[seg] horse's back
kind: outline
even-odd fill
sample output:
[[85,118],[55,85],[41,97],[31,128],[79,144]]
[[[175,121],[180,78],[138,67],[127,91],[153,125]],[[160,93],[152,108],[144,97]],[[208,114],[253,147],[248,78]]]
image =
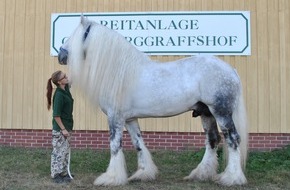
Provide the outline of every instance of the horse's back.
[[[131,95],[130,103],[134,108],[138,109],[140,108],[145,115],[154,115],[153,114],[160,116],[164,115],[165,116],[173,115],[190,110],[199,101],[203,101],[206,103],[213,103],[218,95],[222,90],[225,95],[228,90],[236,90],[235,86],[238,86],[239,80],[237,75],[232,67],[223,61],[213,56],[194,56],[192,57],[186,58],[166,63],[150,63],[146,66],[144,66],[136,84],[138,84]],[[231,89],[226,89],[228,85],[232,85]]]

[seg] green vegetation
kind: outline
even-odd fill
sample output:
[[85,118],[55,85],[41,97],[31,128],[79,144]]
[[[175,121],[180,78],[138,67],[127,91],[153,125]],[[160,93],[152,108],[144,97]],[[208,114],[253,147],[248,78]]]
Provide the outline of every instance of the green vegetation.
[[[50,149],[35,149],[2,147],[0,146],[0,189],[13,190],[66,189],[72,189],[81,190],[90,189],[131,190],[136,189],[145,190],[149,189],[151,190],[170,189],[174,190],[195,189],[227,189],[256,189],[268,190],[277,189],[290,189],[290,146],[283,149],[277,150],[270,152],[250,152],[247,166],[246,175],[248,179],[248,184],[244,186],[232,187],[224,187],[211,182],[205,182],[183,181],[182,179],[187,175],[196,167],[203,157],[204,149],[197,152],[191,151],[178,152],[166,151],[153,151],[152,154],[154,160],[159,169],[159,174],[157,180],[150,182],[132,182],[124,186],[118,187],[97,187],[93,186],[93,182],[97,176],[106,170],[110,156],[109,151],[83,150],[72,150],[71,171],[75,175],[75,179],[69,184],[53,184],[50,178]],[[125,151],[125,155],[127,162],[128,174],[131,175],[137,169],[137,161],[136,152],[132,151]],[[219,159],[219,163],[223,162],[221,149],[218,151]],[[223,171],[223,164],[220,164],[220,171]]]

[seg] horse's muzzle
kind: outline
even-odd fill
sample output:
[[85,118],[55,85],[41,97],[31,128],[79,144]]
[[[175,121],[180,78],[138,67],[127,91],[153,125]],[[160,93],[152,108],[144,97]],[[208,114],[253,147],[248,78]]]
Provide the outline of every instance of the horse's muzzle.
[[58,54],[58,60],[61,65],[67,65],[67,63],[68,51],[65,49],[61,47]]

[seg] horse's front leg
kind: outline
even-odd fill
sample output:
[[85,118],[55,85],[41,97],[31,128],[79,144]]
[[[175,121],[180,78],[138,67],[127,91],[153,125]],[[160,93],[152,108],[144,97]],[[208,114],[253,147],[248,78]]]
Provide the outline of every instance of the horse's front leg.
[[205,153],[202,160],[196,168],[186,177],[183,179],[190,180],[195,180],[200,181],[213,180],[217,174],[218,161],[217,158],[217,147],[221,139],[220,135],[219,135],[215,118],[210,114],[206,116],[207,115],[201,114],[201,119],[204,130],[206,134],[206,148]]
[[101,175],[94,181],[94,185],[112,186],[123,185],[127,183],[127,174],[125,158],[122,149],[122,142],[123,128],[125,124],[126,123],[121,120],[111,119],[109,117],[110,137],[110,144],[111,156],[109,165],[106,171],[106,172]]
[[155,179],[158,172],[158,170],[152,159],[151,155],[149,151],[145,145],[142,137],[141,134],[140,128],[137,120],[132,120],[134,121],[127,122],[127,123],[126,127],[131,137],[132,142],[135,148],[138,152],[138,169],[129,179],[129,181],[134,180],[139,180],[144,181],[153,180]]

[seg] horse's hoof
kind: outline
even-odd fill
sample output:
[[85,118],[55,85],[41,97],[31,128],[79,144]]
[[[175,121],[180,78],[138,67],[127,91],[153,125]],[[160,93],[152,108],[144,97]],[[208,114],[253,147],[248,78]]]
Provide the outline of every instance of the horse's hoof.
[[142,169],[138,169],[128,180],[129,181],[151,181],[156,179],[156,176],[158,172],[157,168],[154,168],[151,172],[147,170]]
[[243,185],[247,184],[247,180],[245,176],[243,175],[245,174],[239,175],[234,174],[232,175],[228,175],[224,173],[217,175],[214,180],[217,183],[224,186],[230,186],[239,185]]
[[106,173],[103,173],[102,175],[95,179],[97,180],[94,181],[94,185],[99,186],[116,186],[123,185],[127,184],[128,181],[127,178],[117,178],[117,176],[115,176],[115,177]]

